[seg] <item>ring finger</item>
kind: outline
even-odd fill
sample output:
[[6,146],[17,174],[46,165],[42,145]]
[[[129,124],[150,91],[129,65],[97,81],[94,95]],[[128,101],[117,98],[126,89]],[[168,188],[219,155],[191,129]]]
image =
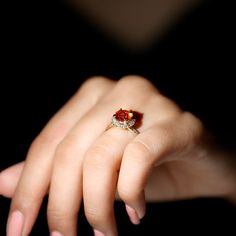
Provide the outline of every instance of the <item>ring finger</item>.
[[135,136],[135,134],[118,128],[112,128],[104,133],[89,150],[86,155],[83,166],[83,192],[85,212],[87,218],[92,227],[95,229],[95,234],[100,231],[100,235],[112,236],[117,235],[116,223],[115,222],[113,207],[119,170],[121,161],[125,147]]

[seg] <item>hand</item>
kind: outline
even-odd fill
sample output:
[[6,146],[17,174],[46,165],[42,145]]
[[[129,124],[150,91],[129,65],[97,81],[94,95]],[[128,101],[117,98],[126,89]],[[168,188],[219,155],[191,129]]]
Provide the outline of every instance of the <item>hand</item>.
[[[14,190],[8,225],[8,235],[26,235],[30,232],[38,213],[43,198],[49,191],[48,212],[48,219],[50,231],[59,232],[63,235],[76,235],[77,214],[83,197],[86,216],[97,235],[99,231],[106,235],[117,235],[116,226],[113,209],[114,198],[117,189],[120,198],[125,202],[127,211],[132,222],[136,224],[145,215],[145,191],[147,200],[167,200],[203,196],[224,196],[231,193],[235,187],[235,167],[228,158],[224,159],[215,149],[206,142],[202,142],[205,138],[205,131],[201,122],[191,114],[183,111],[172,101],[160,94],[154,86],[145,79],[135,76],[128,76],[116,82],[103,78],[94,78],[87,81],[72,98],[49,122],[33,143],[29,151],[19,182],[18,179],[23,163],[1,173],[0,184],[6,190],[5,195],[11,196]],[[121,108],[135,110],[144,113],[139,135],[120,128],[112,128],[105,131],[115,111]],[[13,179],[12,184],[5,183],[9,176]],[[16,182],[18,183],[14,192]]]

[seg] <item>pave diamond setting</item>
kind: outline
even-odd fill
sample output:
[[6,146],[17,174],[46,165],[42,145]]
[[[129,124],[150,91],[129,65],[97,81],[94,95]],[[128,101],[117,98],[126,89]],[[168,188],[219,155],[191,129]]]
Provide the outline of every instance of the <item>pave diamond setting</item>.
[[126,129],[128,129],[136,124],[136,120],[133,116],[133,114],[132,110],[126,110],[120,109],[113,115],[112,120],[112,125],[114,125],[114,126]]

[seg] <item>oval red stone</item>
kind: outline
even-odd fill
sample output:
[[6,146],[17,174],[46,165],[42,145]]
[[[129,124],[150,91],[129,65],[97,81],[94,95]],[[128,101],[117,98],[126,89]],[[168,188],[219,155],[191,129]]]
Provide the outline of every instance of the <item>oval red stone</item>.
[[130,111],[126,110],[123,110],[122,109],[118,110],[115,114],[115,116],[116,120],[117,120],[122,122],[131,120],[132,117],[129,116]]

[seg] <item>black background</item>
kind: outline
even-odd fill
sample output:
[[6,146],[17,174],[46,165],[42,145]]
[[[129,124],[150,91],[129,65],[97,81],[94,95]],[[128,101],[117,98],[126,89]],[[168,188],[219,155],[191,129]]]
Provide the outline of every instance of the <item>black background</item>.
[[[48,120],[69,98],[86,78],[95,75],[103,75],[116,79],[128,74],[138,74],[147,77],[165,94],[175,100],[183,109],[191,111],[203,120],[206,125],[213,133],[221,144],[231,148],[235,148],[235,93],[233,84],[235,77],[234,34],[235,28],[232,1],[206,1],[174,26],[161,42],[153,45],[149,50],[134,53],[123,49],[100,33],[82,17],[61,1],[24,1],[1,2],[1,70],[0,91],[1,101],[1,149],[0,166],[1,170],[15,163],[24,159],[31,142]],[[166,235],[174,230],[175,234],[201,235],[208,231],[213,235],[216,231],[223,235],[235,235],[236,229],[236,213],[234,207],[222,199],[198,199],[187,201],[147,204],[147,215],[140,226],[132,226],[125,213],[123,204],[116,202],[115,207],[120,235]],[[46,198],[32,235],[47,235],[46,208]],[[10,201],[0,197],[0,235],[5,235],[5,227]],[[81,210],[79,224],[81,235],[93,235]]]

